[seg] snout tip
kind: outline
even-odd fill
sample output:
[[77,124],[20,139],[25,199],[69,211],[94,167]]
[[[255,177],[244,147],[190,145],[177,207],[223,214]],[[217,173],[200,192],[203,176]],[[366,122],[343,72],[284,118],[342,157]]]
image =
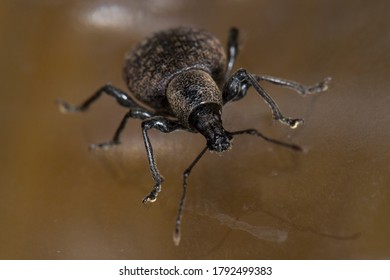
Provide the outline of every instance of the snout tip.
[[208,143],[208,146],[209,150],[219,152],[223,152],[227,150],[231,147],[231,141],[230,137],[217,135],[213,140],[213,141]]

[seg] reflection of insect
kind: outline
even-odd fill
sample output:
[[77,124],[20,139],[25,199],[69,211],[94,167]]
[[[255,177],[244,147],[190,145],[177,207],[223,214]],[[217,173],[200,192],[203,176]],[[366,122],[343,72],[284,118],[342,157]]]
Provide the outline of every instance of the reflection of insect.
[[221,118],[222,108],[226,103],[236,101],[244,97],[251,85],[270,107],[274,118],[294,129],[302,123],[303,119],[294,119],[283,116],[275,102],[260,85],[259,81],[265,81],[292,89],[303,95],[321,92],[327,89],[330,77],[315,85],[307,87],[298,83],[270,76],[249,74],[245,69],[240,69],[229,77],[238,52],[238,30],[234,27],[229,32],[227,61],[222,47],[217,38],[205,31],[192,28],[176,28],[157,33],[140,44],[126,57],[124,69],[124,78],[129,89],[138,100],[146,104],[153,109],[148,109],[141,105],[121,90],[111,85],[105,85],[78,107],[60,100],[58,102],[62,111],[67,112],[77,112],[84,111],[104,93],[114,97],[119,104],[129,109],[116,131],[111,141],[93,145],[92,148],[108,148],[115,145],[120,144],[120,136],[129,118],[137,118],[142,120],[142,131],[151,173],[155,184],[149,194],[143,199],[143,203],[154,202],[161,189],[161,185],[164,180],[157,168],[152,147],[148,135],[148,130],[154,128],[165,133],[169,133],[175,130],[183,130],[194,133],[200,132],[207,140],[207,145],[185,171],[183,175],[183,186],[182,195],[179,205],[174,235],[175,245],[180,242],[180,227],[183,207],[186,195],[187,179],[192,169],[207,150],[222,152],[230,148],[233,136],[243,134],[256,135],[270,142],[300,151],[299,146],[268,138],[254,129],[249,129],[232,132],[227,131],[223,128]]

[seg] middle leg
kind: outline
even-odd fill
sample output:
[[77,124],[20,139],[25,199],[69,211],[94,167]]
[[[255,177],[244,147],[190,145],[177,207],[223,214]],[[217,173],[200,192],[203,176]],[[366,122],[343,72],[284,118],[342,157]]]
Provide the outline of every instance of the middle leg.
[[120,144],[120,136],[129,118],[135,118],[143,120],[151,117],[155,115],[156,113],[147,109],[140,105],[131,97],[121,90],[109,84],[102,87],[98,90],[91,96],[79,105],[74,105],[62,100],[57,100],[58,105],[60,106],[60,110],[65,113],[70,113],[85,112],[95,102],[104,94],[113,97],[121,105],[125,107],[129,108],[129,110],[123,118],[112,139],[112,140],[102,143],[89,145],[91,149],[99,149],[97,148],[107,149],[115,145]]
[[134,99],[129,96],[123,91],[109,84],[107,84],[98,90],[91,96],[86,100],[79,105],[74,105],[62,100],[55,101],[59,104],[60,110],[64,113],[68,113],[83,112],[89,109],[89,107],[99,99],[103,94],[107,94],[107,95],[112,97],[122,106],[130,108],[143,108],[146,112],[146,109],[139,105]]

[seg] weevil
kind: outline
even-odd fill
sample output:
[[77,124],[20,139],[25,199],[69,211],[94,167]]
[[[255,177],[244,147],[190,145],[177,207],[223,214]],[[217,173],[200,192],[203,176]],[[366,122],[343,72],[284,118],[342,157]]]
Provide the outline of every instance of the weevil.
[[178,245],[180,241],[182,216],[187,188],[187,179],[195,165],[208,150],[220,153],[226,151],[231,148],[233,136],[246,134],[258,136],[267,141],[295,150],[302,150],[299,146],[270,138],[264,135],[255,129],[248,129],[231,132],[226,130],[223,126],[221,117],[223,106],[228,103],[237,101],[243,98],[251,86],[270,107],[274,119],[290,127],[294,128],[303,123],[303,119],[290,118],[283,115],[274,101],[259,83],[266,82],[292,89],[302,95],[314,94],[326,91],[331,78],[327,78],[312,86],[306,86],[296,82],[266,75],[255,75],[242,68],[231,74],[239,50],[238,41],[240,31],[236,28],[230,28],[226,55],[219,40],[207,31],[191,27],[179,27],[158,32],[147,38],[139,44],[126,56],[123,71],[123,77],[129,90],[134,97],[130,96],[120,89],[109,84],[105,85],[98,90],[89,98],[78,106],[59,100],[58,104],[63,112],[84,112],[104,93],[114,98],[122,106],[129,108],[110,141],[90,146],[94,149],[105,149],[120,144],[120,136],[129,118],[141,119],[142,133],[154,185],[149,193],[142,200],[143,204],[156,201],[164,179],[157,167],[152,146],[148,134],[149,129],[156,129],[164,133],[168,133],[178,130],[203,134],[207,144],[184,172],[182,180],[182,193],[175,222],[173,242]]

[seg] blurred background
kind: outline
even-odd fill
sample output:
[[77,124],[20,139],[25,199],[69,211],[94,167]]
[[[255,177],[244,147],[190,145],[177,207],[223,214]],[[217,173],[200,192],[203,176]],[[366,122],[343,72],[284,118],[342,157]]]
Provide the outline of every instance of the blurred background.
[[[390,125],[390,26],[388,1],[258,1],[252,0],[188,1],[164,0],[124,1],[2,0],[0,7],[0,259],[390,259],[390,157],[389,153]],[[150,135],[159,168],[165,179],[162,191],[156,203],[145,207],[141,201],[153,185],[142,139],[139,120],[130,120],[123,135],[122,145],[108,151],[89,151],[88,144],[110,140],[126,110],[109,97],[103,97],[85,114],[63,115],[54,102],[58,97],[76,104],[83,101],[107,81],[127,91],[121,76],[124,54],[151,32],[181,25],[199,26],[215,34],[225,46],[229,28],[236,25],[241,31],[239,56],[235,68],[243,67],[252,73],[273,75],[312,85],[328,76],[334,78],[327,93],[303,98],[290,90],[267,84],[263,84],[287,116],[305,118],[305,124],[294,131],[272,120],[269,109],[252,89],[242,101],[224,107],[224,125],[229,130],[256,128],[270,137],[301,145],[307,152],[298,153],[250,136],[235,137],[233,150],[221,155],[207,153],[190,175],[187,200],[183,218],[181,244],[176,248],[171,240],[181,189],[182,173],[206,144],[202,136],[181,132],[167,134],[151,131]]]

